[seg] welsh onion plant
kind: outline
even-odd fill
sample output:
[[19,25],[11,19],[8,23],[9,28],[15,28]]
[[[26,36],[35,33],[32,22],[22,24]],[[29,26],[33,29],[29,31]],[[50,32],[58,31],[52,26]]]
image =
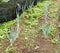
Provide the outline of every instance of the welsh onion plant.
[[10,45],[6,48],[6,52],[8,50],[11,45],[12,47],[14,42],[18,36],[20,31],[19,28],[19,22],[20,24],[19,19],[20,21],[19,17],[19,13],[17,13],[17,17],[16,22],[15,22],[17,26],[16,27],[16,31],[14,30],[14,26],[11,26],[10,34],[11,32],[10,36],[11,37],[9,37],[7,32],[9,31],[6,30],[7,39],[8,38],[10,42]]
[[44,7],[44,22],[42,26],[42,30],[44,35],[44,37],[48,36],[48,35],[50,32],[49,26],[47,21],[48,15],[48,7],[51,3],[52,2],[48,2]]
[[15,24],[16,22],[16,31],[14,30],[14,26],[15,25],[11,26],[10,34],[11,32],[11,37],[7,39],[11,40],[10,41],[11,45],[13,44],[17,37],[20,31],[19,28],[19,19],[20,21],[19,17],[19,13],[17,13],[17,18]]

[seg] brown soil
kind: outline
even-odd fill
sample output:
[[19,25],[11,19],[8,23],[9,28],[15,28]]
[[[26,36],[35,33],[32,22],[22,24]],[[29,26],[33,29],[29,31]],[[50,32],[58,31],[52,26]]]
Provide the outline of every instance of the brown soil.
[[[43,37],[43,34],[41,30],[38,37],[33,40],[35,40],[35,44],[34,47],[30,47],[32,48],[28,47],[28,44],[26,47],[26,44],[23,40],[24,36],[22,35],[21,34],[22,30],[23,31],[22,25],[23,27],[23,24],[21,24],[21,28],[20,26],[21,31],[19,35],[14,44],[14,46],[16,49],[16,51],[11,53],[56,53],[56,52],[60,53],[59,48],[60,50],[60,46],[58,46],[54,44],[52,44],[50,40],[51,40],[51,37],[49,36],[46,38]],[[0,42],[0,53],[5,53],[6,48],[10,45],[8,44],[10,44],[8,39],[6,38]],[[23,23],[24,23],[24,18],[22,22]],[[39,22],[40,24],[42,23],[40,22]],[[42,19],[42,21],[43,21],[43,20]]]
[[[58,47],[50,42],[50,37],[47,37],[47,38],[43,38],[42,34],[40,33],[40,36],[35,39],[36,42],[36,45],[33,48],[23,47],[26,46],[25,43],[23,42],[23,37],[20,34],[19,37],[16,39],[16,41],[15,40],[14,47],[16,48],[16,51],[14,53],[56,53],[57,48],[59,50],[60,49],[59,45]],[[5,39],[5,40],[4,40],[0,43],[2,48],[2,49],[0,48],[0,53],[5,53],[6,48],[9,46],[9,43],[8,40]],[[59,47],[59,48],[58,48]],[[59,51],[60,52],[60,51]]]

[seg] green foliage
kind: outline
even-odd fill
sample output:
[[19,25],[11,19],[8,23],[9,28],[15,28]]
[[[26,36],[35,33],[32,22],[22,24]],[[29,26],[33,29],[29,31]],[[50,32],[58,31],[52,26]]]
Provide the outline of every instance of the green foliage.
[[54,44],[59,44],[60,43],[58,38],[54,38],[50,40],[52,41],[51,42]]
[[7,33],[9,33],[9,29],[15,22],[15,19],[14,21],[10,21],[6,23],[0,24],[0,41],[2,38],[3,40],[5,36],[6,37],[6,31],[8,31]]
[[53,2],[52,3],[49,8],[50,8],[48,14],[50,15],[47,15],[51,18],[58,18],[58,4]]
[[60,29],[60,24],[58,26]]
[[55,25],[51,23],[50,28],[51,32],[50,33],[54,38],[54,34],[55,36],[57,32],[57,28],[56,25]]
[[3,0],[0,2],[8,2],[10,0]]
[[10,47],[6,48],[6,53],[13,53],[16,49],[13,47]]

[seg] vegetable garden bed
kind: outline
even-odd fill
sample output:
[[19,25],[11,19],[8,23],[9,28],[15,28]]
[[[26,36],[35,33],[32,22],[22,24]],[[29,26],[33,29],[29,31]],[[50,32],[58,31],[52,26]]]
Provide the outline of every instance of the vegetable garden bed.
[[[30,9],[26,10],[27,11],[22,14],[20,20],[21,20],[20,24],[21,22],[20,27],[21,31],[18,38],[16,40],[13,44],[13,47],[11,47],[7,49],[7,48],[10,44],[8,39],[6,38],[3,40],[1,40],[0,45],[0,53],[6,53],[4,52],[8,53],[6,52],[15,53],[60,53],[60,35],[58,35],[59,33],[58,29],[57,31],[59,25],[58,18],[58,13],[59,15],[58,11],[59,13],[58,8],[59,10],[58,3],[56,2],[45,1],[41,3],[38,3],[37,5]],[[5,25],[8,30],[10,26],[11,28],[11,25],[14,25],[12,23],[14,22],[12,21],[2,24],[0,24],[0,33],[2,29],[2,33],[3,32],[5,32],[3,29],[6,28],[4,27]],[[45,23],[45,21],[44,17],[45,19],[46,17],[47,14],[47,17],[48,17],[46,21],[49,23]],[[44,6],[49,3],[50,3],[48,7]],[[45,10],[48,9],[48,11]],[[47,35],[47,36],[44,35],[48,34]],[[46,14],[44,13],[48,13]],[[45,25],[43,24],[47,24]],[[44,27],[46,26],[46,28]],[[46,32],[47,30],[47,34]],[[5,33],[4,34],[5,36]]]

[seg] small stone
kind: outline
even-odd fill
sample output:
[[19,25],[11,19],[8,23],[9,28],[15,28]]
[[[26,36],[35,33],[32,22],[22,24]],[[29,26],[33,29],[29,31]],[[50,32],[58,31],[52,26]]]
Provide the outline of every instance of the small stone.
[[38,46],[37,46],[33,49],[38,49],[40,47]]

